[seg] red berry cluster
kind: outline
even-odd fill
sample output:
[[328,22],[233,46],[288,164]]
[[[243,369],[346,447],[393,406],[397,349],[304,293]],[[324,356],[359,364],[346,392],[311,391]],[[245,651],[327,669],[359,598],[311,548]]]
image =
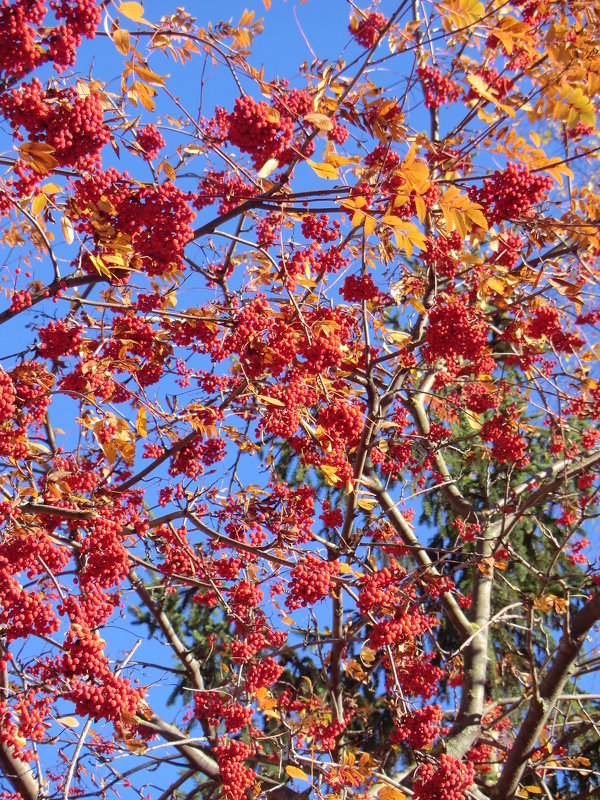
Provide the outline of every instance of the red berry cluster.
[[210,725],[217,726],[223,721],[228,733],[238,733],[245,725],[250,724],[254,712],[251,707],[243,706],[239,703],[231,701],[227,695],[212,691],[196,693],[194,697],[195,705],[195,714],[198,718],[206,720]]
[[[12,752],[21,762],[29,762],[35,758],[35,754],[33,750],[24,750],[25,740],[21,733],[19,726],[14,722],[10,707],[4,700],[0,700],[0,744],[9,748],[9,752]],[[14,795],[10,795],[15,800],[23,800],[22,794]]]
[[0,74],[7,74],[19,78],[31,71],[42,59],[42,53],[36,41],[37,28],[42,24],[47,12],[46,4],[40,0],[18,0],[11,4],[8,0],[4,0],[0,9]]
[[533,320],[530,320],[527,333],[536,338],[540,338],[544,336],[551,341],[553,349],[559,352],[571,353],[582,347],[585,342],[577,333],[565,331],[560,323],[559,315],[557,310],[548,306],[538,306],[534,311],[535,316]]
[[224,796],[229,800],[244,800],[247,796],[247,791],[255,784],[256,776],[252,769],[244,766],[241,762],[253,754],[252,748],[240,741],[228,739],[220,741],[214,751],[220,773]]
[[334,398],[330,403],[322,408],[318,417],[318,426],[326,432],[328,439],[335,449],[350,448],[358,444],[364,425],[364,413],[365,409],[363,403],[351,403],[341,399]]
[[143,697],[143,693],[141,689],[132,688],[129,680],[113,674],[108,670],[102,674],[95,673],[89,681],[76,679],[69,682],[69,688],[64,691],[62,695],[64,699],[74,703],[76,713],[85,716],[89,716],[97,721],[101,719],[116,721],[120,720],[122,712],[136,713],[138,704]]
[[309,552],[291,571],[291,578],[288,584],[288,594],[286,598],[286,606],[291,610],[312,605],[328,595],[334,586],[332,578],[339,573],[339,561],[324,561]]
[[393,612],[395,617],[385,619],[373,625],[369,640],[369,645],[372,649],[377,650],[390,645],[411,642],[431,629],[437,622],[434,617],[421,613],[415,605],[405,603],[404,607],[398,607]]
[[306,732],[306,737],[313,740],[313,748],[317,743],[324,751],[332,751],[336,748],[339,738],[344,731],[347,725],[347,721],[341,722],[321,723],[315,722],[309,726]]
[[472,785],[474,778],[474,769],[471,763],[463,763],[451,756],[442,753],[437,766],[430,763],[420,765],[416,771],[413,786],[415,800],[465,800],[467,789]]
[[234,109],[229,115],[229,142],[244,152],[250,154],[256,168],[260,168],[268,159],[281,157],[291,141],[294,129],[294,122],[292,118],[283,114],[263,101],[256,102],[250,95],[236,99]]
[[463,298],[457,297],[440,301],[429,314],[426,336],[426,354],[431,363],[438,358],[450,359],[460,356],[476,361],[482,354],[487,344],[487,332],[486,325],[477,312],[466,304]]
[[107,588],[118,585],[127,577],[131,565],[128,552],[123,542],[122,525],[119,520],[114,518],[114,514],[98,516],[86,523],[87,533],[81,545],[81,553],[84,560],[84,567],[80,573],[80,581],[82,588],[92,585],[102,588]]
[[39,79],[35,78],[28,84],[23,84],[0,97],[0,108],[14,129],[16,138],[22,138],[18,128],[23,127],[33,140],[43,142],[54,148],[54,157],[61,166],[73,166],[79,168],[92,169],[98,166],[100,150],[110,139],[110,132],[104,123],[104,110],[98,92],[81,96],[73,89],[44,91]]
[[500,414],[485,422],[481,430],[481,435],[485,442],[492,442],[492,454],[495,460],[501,463],[511,463],[522,467],[528,462],[527,451],[527,442],[516,429],[509,417]]
[[403,692],[409,695],[419,696],[426,700],[431,699],[437,692],[437,685],[443,676],[445,671],[431,663],[431,656],[426,655],[414,656],[402,655],[396,666],[396,677]]
[[199,183],[196,197],[192,205],[199,210],[219,200],[218,210],[220,214],[224,214],[240,205],[244,201],[254,196],[259,191],[256,187],[246,182],[238,175],[220,171],[209,170]]
[[45,358],[53,360],[67,355],[76,354],[82,343],[82,339],[83,327],[79,325],[74,325],[64,320],[59,320],[55,321],[51,321],[47,326],[40,328],[38,332],[40,343],[38,346],[39,355]]
[[245,688],[250,695],[255,694],[258,689],[264,687],[268,687],[277,681],[284,669],[271,657],[267,657],[248,666],[246,675]]
[[116,229],[131,237],[131,245],[140,258],[145,272],[151,276],[164,274],[183,267],[183,258],[185,246],[193,239],[194,233],[191,224],[196,216],[190,207],[191,195],[183,192],[170,182],[144,187],[135,192],[130,192],[125,201],[118,207],[115,222]]
[[11,296],[11,303],[9,309],[10,312],[17,313],[32,306],[32,298],[30,292],[26,290],[15,290]]
[[339,508],[331,508],[329,501],[323,501],[323,512],[319,517],[323,522],[324,526],[328,528],[334,528],[343,526],[344,516],[342,510]]
[[258,585],[247,580],[244,580],[235,584],[227,589],[227,594],[231,608],[236,614],[238,610],[246,612],[248,608],[258,607],[264,597],[264,593],[258,586]]
[[465,385],[462,392],[462,397],[466,408],[476,413],[482,414],[489,410],[497,408],[500,401],[497,393],[494,392],[489,385],[475,381]]
[[481,204],[484,210],[484,214],[490,223],[494,224],[504,220],[515,219],[524,216],[529,217],[533,215],[535,206],[545,199],[553,184],[553,179],[549,176],[543,176],[532,173],[526,166],[509,163],[504,171],[496,170],[490,178],[485,179],[481,188],[473,187],[468,190],[468,194],[471,201]]
[[425,106],[430,109],[435,109],[444,104],[448,104],[455,101],[460,97],[462,90],[460,86],[443,74],[441,70],[432,67],[428,65],[420,65],[417,70],[418,77],[422,84],[425,97]]
[[423,749],[433,744],[441,730],[442,710],[438,704],[433,704],[400,716],[395,725],[391,735],[391,742],[398,742],[406,741],[409,746],[414,749]]
[[336,219],[331,223],[329,215],[325,214],[318,215],[314,214],[304,215],[301,226],[302,234],[306,239],[311,239],[319,243],[323,243],[335,241],[339,236],[339,223]]
[[143,153],[143,157],[147,160],[150,161],[156,158],[161,150],[166,146],[166,142],[157,127],[150,123],[145,126],[137,130],[135,134],[135,138]]
[[433,268],[439,276],[450,278],[454,278],[460,266],[460,255],[463,249],[463,241],[458,231],[454,231],[446,236],[439,236],[435,238],[431,236],[427,236],[426,248],[422,254],[422,259],[426,265]]
[[465,542],[474,542],[481,534],[481,525],[478,523],[469,523],[459,518],[453,523],[461,540]]
[[15,390],[11,377],[4,369],[0,367],[0,424],[11,421],[16,411],[15,400],[16,399]]
[[340,290],[340,294],[348,303],[361,303],[364,301],[371,301],[379,299],[380,295],[379,290],[375,284],[371,275],[349,275],[346,278]]
[[361,614],[378,612],[385,608],[390,608],[396,605],[400,590],[401,583],[406,577],[406,571],[392,559],[389,566],[371,574],[362,575],[360,579],[361,586],[357,604]]
[[257,222],[255,229],[257,246],[263,248],[267,249],[276,243],[279,239],[283,220],[282,214],[278,212],[269,212]]
[[511,269],[516,266],[520,260],[523,247],[523,240],[519,234],[515,234],[509,231],[503,234],[499,237],[498,246],[497,250],[490,255],[488,263],[509,269]]
[[370,49],[377,41],[380,35],[381,31],[387,24],[389,19],[379,12],[372,12],[358,21],[354,20],[350,23],[349,30],[351,35],[360,46],[366,49]]

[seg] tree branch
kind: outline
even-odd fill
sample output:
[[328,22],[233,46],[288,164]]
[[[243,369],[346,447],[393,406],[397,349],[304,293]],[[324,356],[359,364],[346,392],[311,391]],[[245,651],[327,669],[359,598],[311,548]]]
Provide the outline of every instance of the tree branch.
[[531,699],[529,709],[507,757],[500,777],[493,790],[493,796],[499,800],[509,800],[514,797],[526,765],[534,749],[547,719],[560,698],[563,688],[574,670],[576,659],[591,629],[600,619],[600,592],[590,599],[566,626],[553,662],[539,685],[538,694]]

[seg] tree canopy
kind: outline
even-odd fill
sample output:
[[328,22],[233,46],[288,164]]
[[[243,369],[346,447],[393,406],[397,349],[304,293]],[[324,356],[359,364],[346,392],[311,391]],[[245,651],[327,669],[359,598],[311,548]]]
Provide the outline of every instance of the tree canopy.
[[534,796],[582,800],[600,791],[600,695],[594,692],[600,607],[597,525],[600,453],[600,265],[597,101],[600,84],[599,9],[584,0],[386,0],[363,8],[339,0],[290,3],[274,0],[228,10],[109,0],[4,0],[0,7],[0,200],[3,292],[0,304],[0,799],[63,800],[74,798],[330,800],[504,800]]

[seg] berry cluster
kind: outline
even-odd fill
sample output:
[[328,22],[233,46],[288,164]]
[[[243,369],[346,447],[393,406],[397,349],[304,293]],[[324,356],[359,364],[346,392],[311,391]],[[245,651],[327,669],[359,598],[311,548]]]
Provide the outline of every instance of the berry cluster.
[[63,698],[75,703],[75,712],[83,716],[89,716],[97,721],[101,719],[116,721],[120,720],[122,712],[129,712],[132,716],[136,712],[138,704],[143,697],[143,691],[132,687],[129,681],[106,670],[104,674],[96,673],[90,677],[90,681],[76,679],[69,682],[69,688],[63,692]]
[[361,303],[364,301],[370,301],[377,300],[380,296],[379,290],[375,284],[371,275],[370,274],[361,276],[353,275],[347,276],[340,290],[340,294],[348,303]]
[[426,337],[426,354],[431,363],[438,358],[452,359],[458,355],[476,361],[482,354],[487,344],[487,330],[484,322],[475,310],[467,305],[462,297],[455,297],[439,302],[429,314]]
[[351,403],[338,398],[334,399],[320,411],[318,418],[318,424],[326,433],[328,438],[335,449],[355,446],[359,441],[364,425],[364,405],[360,403]]
[[267,657],[248,666],[246,675],[245,688],[250,695],[255,694],[257,690],[263,687],[268,687],[277,681],[284,669],[271,657]]
[[268,159],[275,158],[281,159],[283,153],[288,147],[292,139],[294,128],[294,122],[291,117],[284,115],[263,101],[256,102],[250,95],[236,99],[234,109],[229,115],[229,142],[244,152],[251,155],[255,167],[260,168]]
[[466,408],[476,413],[482,414],[489,410],[497,408],[500,401],[498,395],[493,391],[489,385],[475,381],[465,385],[462,392],[462,397]]
[[502,413],[485,422],[481,430],[481,435],[485,442],[492,442],[492,454],[495,460],[501,463],[509,463],[524,466],[528,460],[527,453],[527,442],[521,434],[515,428],[514,423]]
[[288,594],[286,598],[286,606],[291,610],[312,605],[328,595],[334,586],[332,578],[339,573],[339,561],[324,561],[309,552],[291,571],[291,578],[288,584]]
[[465,800],[465,793],[472,784],[474,779],[474,769],[471,763],[463,763],[449,755],[441,754],[438,767],[430,763],[420,765],[416,772],[413,786],[415,800]]
[[243,765],[241,762],[253,754],[252,748],[240,741],[228,739],[229,740],[221,740],[215,749],[215,755],[219,769],[224,796],[229,800],[244,800],[247,796],[247,791],[255,784],[256,776],[253,770]]
[[237,733],[246,725],[250,723],[253,715],[253,709],[230,700],[226,695],[212,691],[196,693],[194,698],[195,706],[195,714],[198,718],[206,720],[210,725],[217,726],[223,721],[228,733]]
[[339,236],[339,223],[336,219],[331,223],[329,216],[325,214],[318,215],[314,214],[309,214],[303,217],[301,227],[302,235],[306,238],[321,243],[325,243],[335,241]]
[[48,10],[43,0],[3,0],[0,9],[0,75],[5,74],[14,78],[22,77],[44,62],[53,61],[56,71],[62,71],[65,67],[74,65],[76,50],[81,43],[82,37],[93,38],[101,18],[101,7],[93,0],[52,0],[49,4],[60,24],[56,27],[41,28]]
[[83,326],[70,324],[64,320],[58,320],[52,321],[46,326],[39,329],[38,333],[40,341],[38,348],[38,353],[44,358],[53,360],[68,355],[77,353],[82,343]]
[[363,575],[360,580],[361,586],[357,604],[361,614],[376,613],[382,609],[392,607],[397,604],[401,583],[406,576],[406,571],[393,560],[389,566],[371,574]]
[[11,421],[16,410],[15,401],[15,389],[11,377],[4,369],[0,367],[0,424]]
[[60,166],[72,166],[84,169],[93,169],[99,165],[101,148],[110,140],[110,132],[104,123],[104,111],[100,95],[96,92],[81,96],[73,89],[60,90],[56,89],[45,91],[38,79],[34,78],[31,82],[0,96],[0,107],[15,132],[15,138],[22,138],[18,128],[24,128],[33,140],[42,142],[54,148],[53,156]]
[[42,0],[28,1],[23,0],[10,4],[8,0],[4,0],[0,13],[0,74],[6,74],[19,78],[31,71],[40,62],[42,55],[36,41],[36,32],[46,16],[47,8]]
[[490,178],[485,179],[481,188],[473,187],[468,190],[468,194],[471,201],[479,203],[483,208],[483,212],[489,222],[493,224],[506,220],[517,219],[524,216],[529,217],[533,215],[535,206],[545,199],[553,184],[552,177],[533,174],[526,166],[509,163],[504,171],[496,170]]
[[193,203],[194,207],[199,210],[219,200],[218,210],[220,214],[224,214],[240,205],[244,201],[254,196],[259,191],[256,187],[244,181],[239,175],[219,171],[209,170],[199,183],[196,197]]
[[135,138],[137,143],[142,150],[143,156],[146,160],[150,161],[156,158],[161,150],[166,146],[165,140],[156,126],[150,123],[136,131]]
[[432,657],[427,655],[416,656],[402,655],[396,667],[396,677],[403,692],[409,695],[419,696],[426,700],[431,699],[437,692],[437,685],[444,674],[443,670],[431,663]]
[[426,242],[426,248],[422,254],[422,259],[426,265],[433,268],[439,276],[450,278],[454,278],[460,266],[460,255],[463,249],[463,240],[456,230],[448,235],[435,237],[428,236]]
[[433,704],[400,716],[395,725],[391,735],[391,742],[398,742],[406,741],[409,746],[414,749],[423,749],[433,744],[441,730],[442,710],[438,704]]
[[497,250],[490,255],[489,260],[490,264],[496,265],[510,270],[517,265],[520,260],[523,247],[523,240],[519,234],[515,234],[509,231],[503,234],[499,237]]
[[428,65],[420,65],[417,70],[418,77],[422,84],[425,97],[425,106],[430,109],[435,109],[444,104],[448,104],[455,101],[460,97],[462,90],[460,86],[443,74],[441,70],[432,67]]
[[373,12],[358,20],[352,18],[349,28],[350,33],[357,43],[365,49],[369,49],[375,45],[381,33],[381,31],[387,24],[389,19],[379,12]]

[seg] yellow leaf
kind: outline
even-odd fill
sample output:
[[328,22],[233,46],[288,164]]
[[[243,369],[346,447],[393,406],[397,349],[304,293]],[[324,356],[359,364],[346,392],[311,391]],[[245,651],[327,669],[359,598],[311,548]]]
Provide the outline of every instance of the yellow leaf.
[[263,179],[269,176],[279,165],[279,161],[274,158],[269,158],[262,167],[257,174],[257,178]]
[[313,125],[319,130],[324,131],[329,131],[333,129],[333,124],[331,120],[327,115],[320,113],[309,113],[304,116],[304,121],[308,122]]
[[304,771],[298,767],[292,765],[287,765],[285,768],[286,773],[291,777],[307,781],[310,780]]
[[43,174],[58,166],[58,161],[54,156],[55,148],[50,145],[39,142],[24,142],[18,149],[22,158],[29,163],[38,174]]
[[374,661],[377,655],[376,651],[372,649],[366,645],[363,645],[360,655],[361,660],[366,666],[370,666]]
[[137,91],[139,100],[142,106],[149,112],[153,112],[155,108],[155,104],[152,98],[157,93],[152,88],[141,83],[136,83],[135,87]]
[[48,195],[52,195],[62,191],[62,187],[55,183],[51,182],[46,184],[42,187],[44,193]]
[[119,52],[126,56],[130,49],[130,35],[128,31],[123,29],[117,28],[113,33],[113,40]]
[[327,483],[332,486],[336,486],[339,482],[339,476],[336,470],[333,466],[325,464],[321,464],[319,468],[323,473],[325,477]]
[[317,163],[307,158],[307,162],[318,176],[325,179],[335,180],[340,176],[336,168],[331,163]]
[[72,224],[69,218],[64,215],[61,220],[61,227],[63,234],[65,240],[68,245],[72,244],[74,240],[74,232]]
[[136,430],[138,434],[142,437],[147,437],[147,417],[146,410],[144,406],[140,406],[137,416],[136,421]]
[[176,176],[175,171],[172,166],[168,161],[164,160],[159,166],[158,171],[162,168],[165,174],[169,180],[175,180]]
[[63,717],[60,717],[56,719],[57,722],[67,727],[71,728],[75,728],[79,726],[79,720],[72,716],[67,716]]
[[279,407],[285,407],[284,403],[277,399],[269,396],[261,395],[257,395],[257,397],[261,402]]
[[387,786],[387,785],[378,790],[377,795],[381,800],[405,800],[406,796],[402,791],[391,786]]
[[521,787],[523,789],[529,794],[542,794],[542,789],[537,786],[533,785],[530,785]]
[[148,68],[138,64],[133,64],[133,70],[137,76],[148,83],[154,85],[165,86],[165,82],[164,78]]
[[138,22],[142,21],[144,12],[143,6],[137,2],[124,2],[120,4],[118,11],[124,16],[133,21]]
[[39,194],[32,200],[32,213],[37,216],[44,208],[47,205],[48,199],[45,194]]
[[357,504],[360,508],[364,510],[369,511],[373,510],[378,503],[374,500],[363,498],[365,499],[358,499]]
[[376,227],[377,222],[375,218],[371,216],[366,216],[364,224],[364,231],[367,236],[373,233]]
[[360,157],[350,157],[339,155],[331,151],[324,160],[326,163],[330,164],[335,167],[344,166],[351,164],[357,164],[361,161]]

